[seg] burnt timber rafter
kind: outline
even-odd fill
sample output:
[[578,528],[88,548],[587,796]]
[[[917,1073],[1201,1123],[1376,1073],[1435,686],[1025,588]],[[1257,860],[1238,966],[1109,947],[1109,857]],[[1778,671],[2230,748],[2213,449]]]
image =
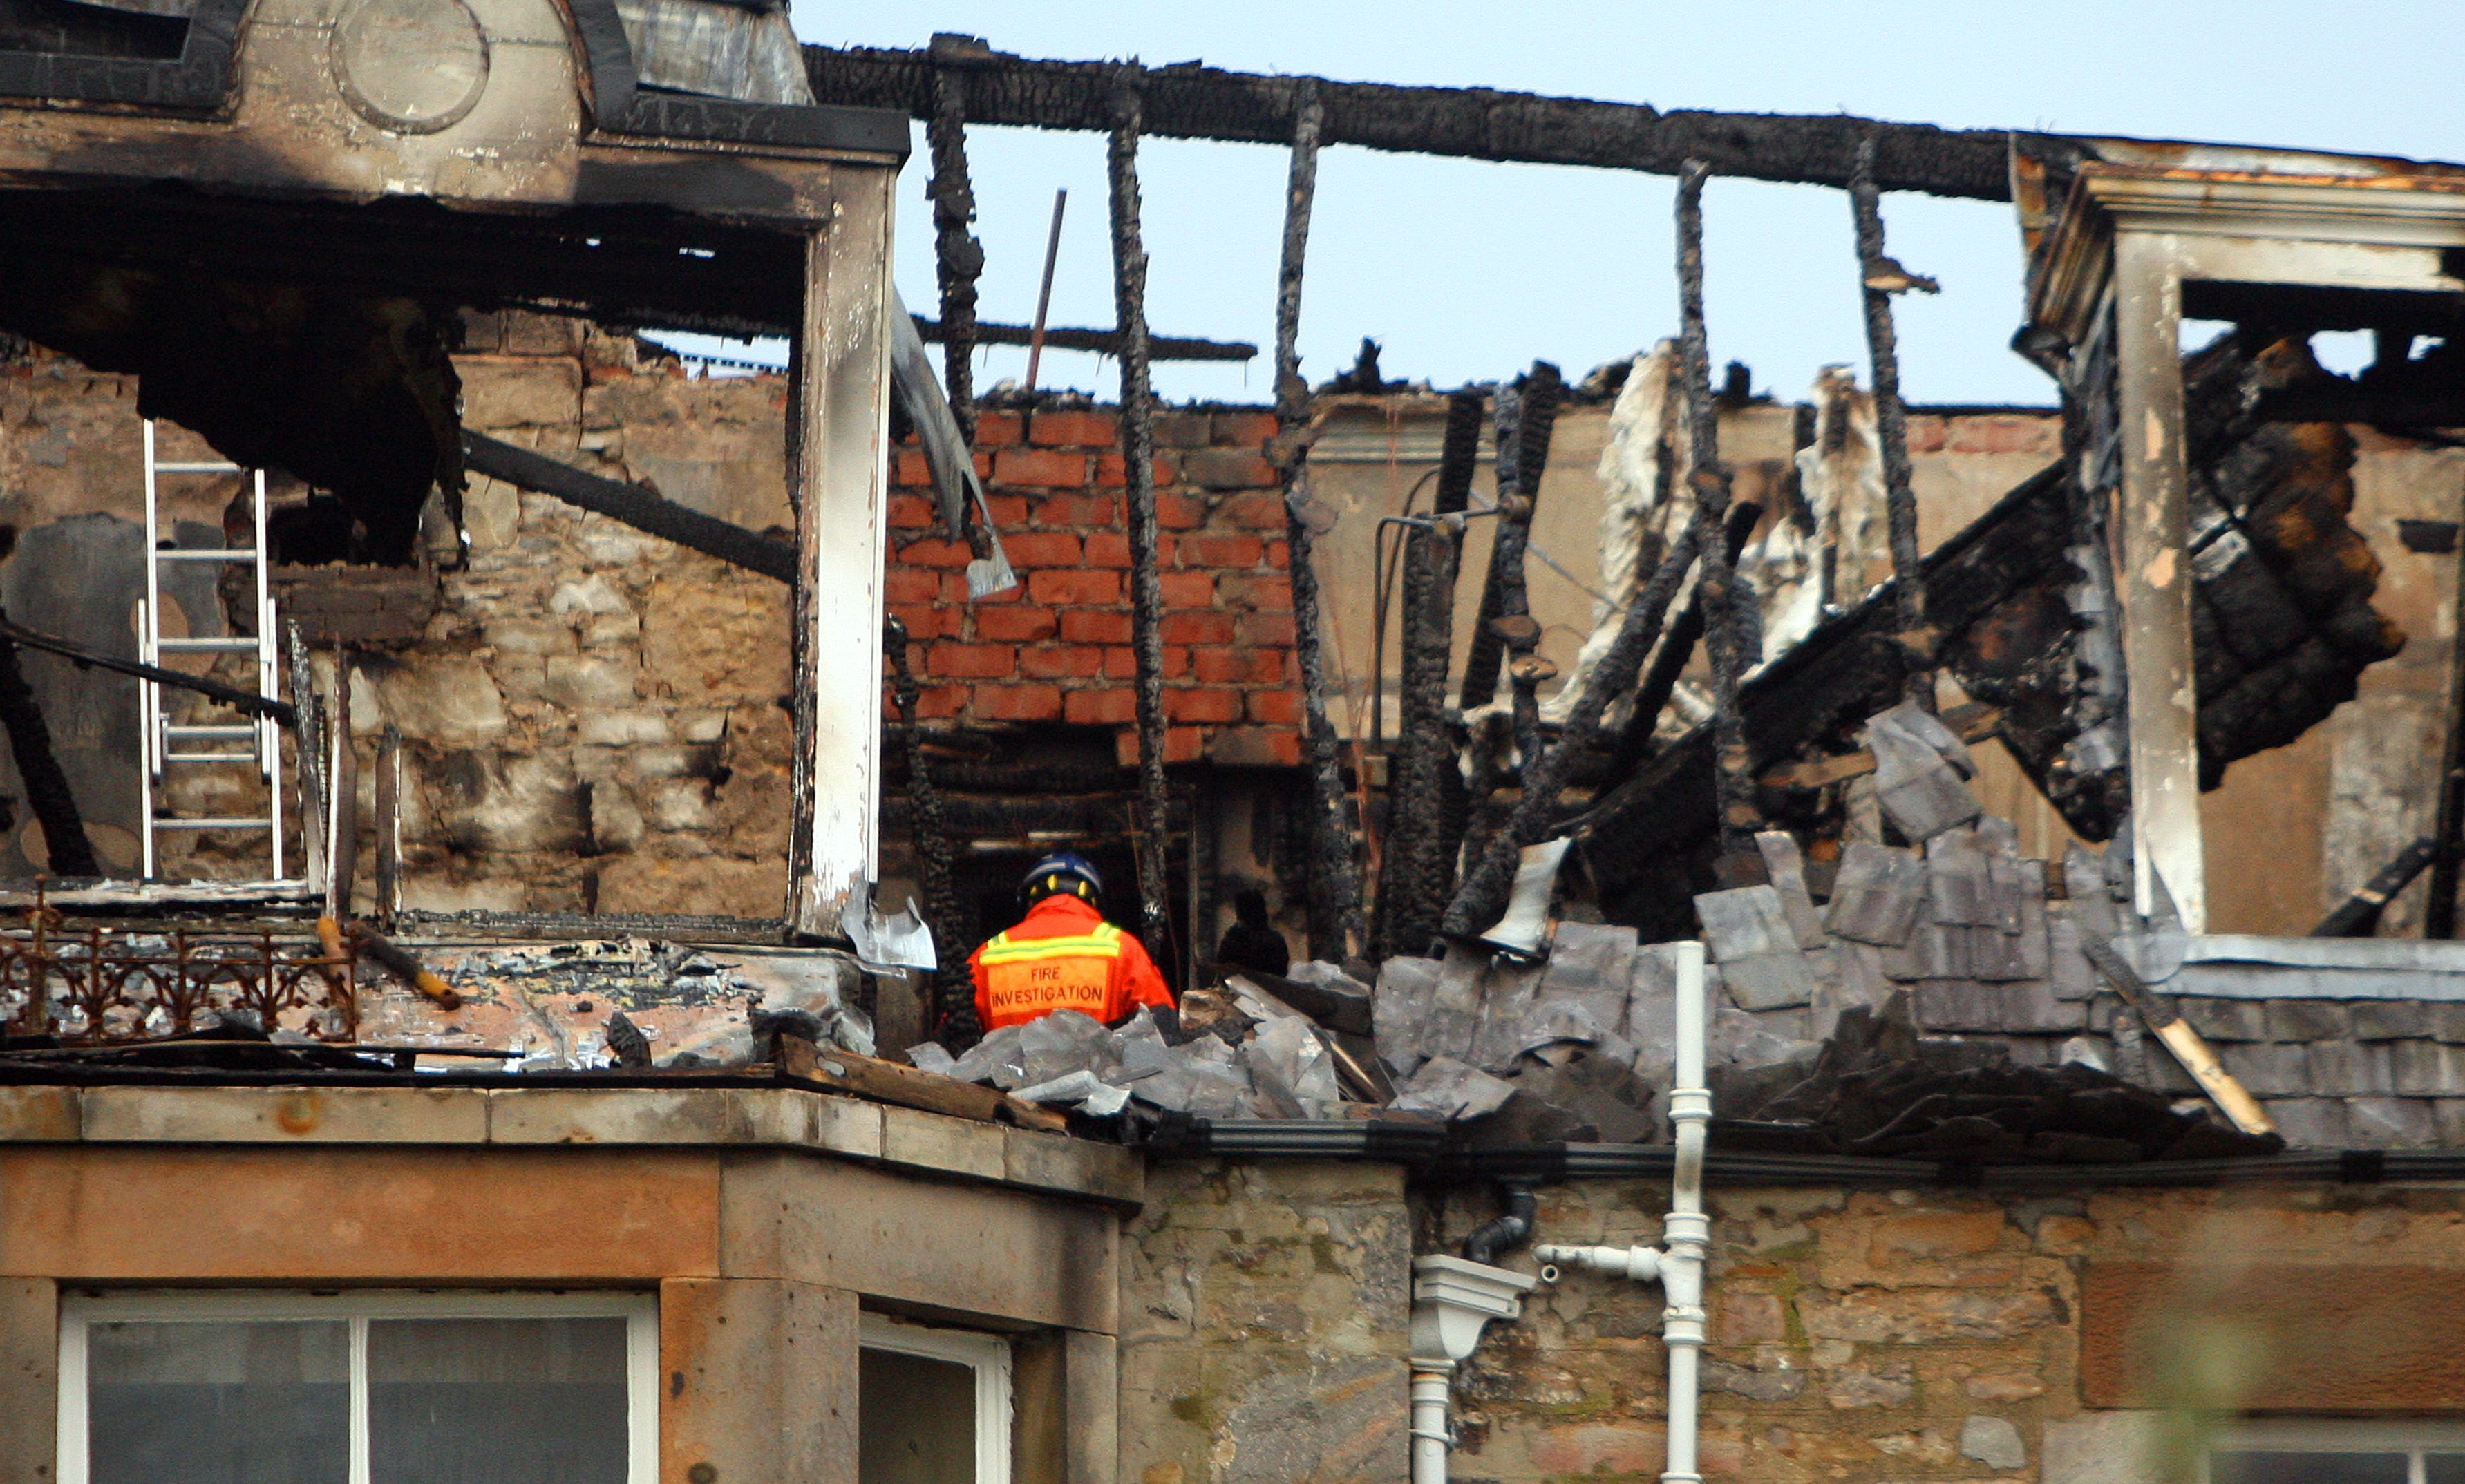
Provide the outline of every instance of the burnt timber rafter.
[[[1721,176],[1846,188],[1859,139],[1871,131],[1877,140],[1875,179],[1878,188],[1988,201],[2010,200],[2007,131],[1877,122],[1845,114],[1802,116],[1657,109],[1645,105],[1482,89],[1398,86],[1232,72],[1192,63],[1144,71],[1144,132],[1150,136],[1290,145],[1304,87],[1314,88],[1323,108],[1321,144],[1503,162],[1581,166],[1675,175],[1687,159],[1700,159]],[[1050,61],[984,51],[965,71],[966,114],[969,123],[1101,132],[1112,126],[1106,98],[1119,63]],[[805,66],[814,93],[823,103],[894,109],[926,120],[936,111],[936,64],[927,51],[807,46]]]

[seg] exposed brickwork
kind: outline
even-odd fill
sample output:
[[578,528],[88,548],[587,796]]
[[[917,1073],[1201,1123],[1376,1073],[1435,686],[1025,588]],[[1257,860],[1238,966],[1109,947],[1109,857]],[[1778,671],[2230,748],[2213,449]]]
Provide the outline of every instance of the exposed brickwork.
[[[922,459],[912,447],[899,451],[887,591],[922,651],[923,677],[971,682],[923,708],[924,715],[961,724],[1054,720],[1116,728],[1120,757],[1135,758],[1132,639],[1122,498],[1116,413],[1102,409],[987,417],[979,452],[1005,549],[1025,588],[996,602],[967,603],[959,572],[970,555],[939,528]],[[1299,717],[1281,501],[1260,448],[1274,424],[1263,412],[1172,411],[1159,418],[1156,467],[1163,589],[1168,758],[1299,761]]]

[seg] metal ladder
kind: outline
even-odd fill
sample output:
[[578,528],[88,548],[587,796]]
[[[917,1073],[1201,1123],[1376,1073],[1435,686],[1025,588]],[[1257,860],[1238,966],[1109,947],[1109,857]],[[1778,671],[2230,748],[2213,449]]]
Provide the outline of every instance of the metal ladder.
[[[156,421],[144,423],[145,592],[137,621],[142,662],[160,667],[166,655],[243,653],[256,656],[256,692],[269,699],[279,699],[276,615],[270,581],[267,529],[268,504],[265,473],[222,461],[165,462],[158,460]],[[139,681],[143,877],[156,877],[159,831],[228,831],[263,832],[269,842],[269,881],[284,878],[279,723],[264,716],[237,724],[178,725],[166,715],[160,682]],[[255,637],[166,637],[162,631],[162,575],[167,565],[185,564],[227,565],[248,563],[255,577],[256,630]],[[164,542],[159,503],[163,477],[237,474],[251,476],[254,538],[249,548],[172,548]],[[167,817],[157,811],[157,793],[172,766],[254,764],[266,787],[268,813],[252,817]],[[248,742],[245,751],[192,750],[201,744]]]

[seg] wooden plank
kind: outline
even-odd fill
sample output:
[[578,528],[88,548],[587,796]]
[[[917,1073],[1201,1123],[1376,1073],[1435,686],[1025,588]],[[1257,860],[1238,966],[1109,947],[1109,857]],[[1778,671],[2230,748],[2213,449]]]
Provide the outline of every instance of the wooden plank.
[[891,248],[893,175],[849,169],[836,177],[837,204],[828,228],[809,239],[802,326],[796,348],[792,452],[800,573],[795,587],[794,696],[796,748],[791,785],[792,830],[789,919],[802,933],[837,938],[843,910],[863,911],[876,866],[882,674],[881,601],[888,478],[889,351],[887,270]]
[[2153,913],[2160,875],[2191,934],[2206,931],[2205,853],[2198,801],[2199,784],[2184,391],[2180,362],[2181,282],[2169,239],[2126,232],[2115,241],[2120,417],[2123,453],[2117,581],[2128,689],[2129,770],[2134,829],[2134,906],[2143,916]]

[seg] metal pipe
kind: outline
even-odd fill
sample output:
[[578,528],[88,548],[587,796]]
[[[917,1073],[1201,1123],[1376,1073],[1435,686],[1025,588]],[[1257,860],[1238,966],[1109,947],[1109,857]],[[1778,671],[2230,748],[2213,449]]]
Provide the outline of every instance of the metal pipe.
[[1536,1245],[1533,1255],[1543,1264],[1543,1281],[1553,1281],[1561,1265],[1589,1269],[1636,1281],[1659,1281],[1664,1288],[1663,1339],[1668,1354],[1664,1484],[1699,1484],[1699,1357],[1707,1333],[1702,1279],[1710,1228],[1702,1203],[1706,1128],[1711,1117],[1711,1096],[1705,1082],[1704,948],[1698,941],[1673,944],[1677,961],[1675,1004],[1677,1068],[1669,1101],[1676,1146],[1671,1206],[1663,1224],[1664,1248]]

